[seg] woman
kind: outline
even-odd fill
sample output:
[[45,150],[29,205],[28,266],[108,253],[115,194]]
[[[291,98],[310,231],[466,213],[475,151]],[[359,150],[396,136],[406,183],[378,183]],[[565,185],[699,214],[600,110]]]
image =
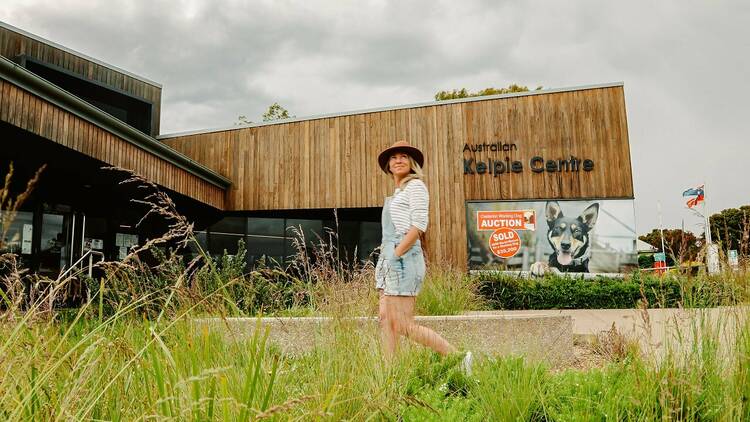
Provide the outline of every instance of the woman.
[[[386,198],[382,214],[382,238],[381,251],[375,271],[376,279],[376,288],[380,291],[379,317],[384,353],[389,360],[395,353],[400,336],[405,336],[412,340],[431,348],[441,355],[446,355],[456,352],[456,348],[438,334],[426,327],[416,324],[414,320],[415,299],[420,290],[425,274],[425,263],[419,238],[427,227],[429,198],[422,171],[424,157],[421,151],[404,141],[399,141],[379,154],[378,161],[382,170],[393,178],[396,188],[394,194]],[[461,366],[469,373],[472,357],[471,352],[467,352]]]

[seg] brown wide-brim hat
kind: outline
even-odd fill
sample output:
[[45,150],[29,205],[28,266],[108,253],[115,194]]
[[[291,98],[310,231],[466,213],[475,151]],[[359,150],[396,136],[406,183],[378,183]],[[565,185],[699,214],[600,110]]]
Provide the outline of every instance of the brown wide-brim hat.
[[424,155],[419,149],[402,140],[395,143],[381,152],[378,157],[378,162],[381,168],[384,172],[388,173],[387,167],[390,156],[396,152],[404,152],[414,159],[420,167],[424,167]]

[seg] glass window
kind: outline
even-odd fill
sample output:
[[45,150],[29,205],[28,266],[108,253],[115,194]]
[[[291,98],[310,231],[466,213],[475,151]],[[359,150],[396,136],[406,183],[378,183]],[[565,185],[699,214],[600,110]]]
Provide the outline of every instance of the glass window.
[[249,235],[257,235],[276,236],[283,237],[285,230],[283,218],[251,218],[253,217],[247,219],[247,226],[248,224],[247,233]]
[[324,236],[322,221],[320,220],[292,219],[286,219],[286,229],[287,237],[292,238],[303,236],[305,241],[308,245],[317,244],[321,238],[327,241],[327,236]]
[[245,227],[246,219],[243,217],[226,217],[210,227],[209,231],[212,232],[231,233],[245,235]]
[[64,262],[69,253],[68,248],[68,240],[63,226],[64,218],[62,215],[50,214],[44,214],[43,218],[40,249],[40,266],[39,271],[43,273],[48,272],[56,273],[68,263]]
[[[25,254],[31,254],[31,247],[33,228],[33,212],[17,212],[14,217],[4,210],[0,215],[0,228],[5,231],[4,236],[0,245],[0,252],[4,253]],[[8,222],[5,220],[13,218]]]
[[237,253],[238,247],[238,242],[244,237],[237,235],[222,234],[214,233],[210,233],[209,240],[209,250],[212,256],[222,256],[225,250],[227,254],[233,255]]
[[275,238],[267,237],[246,236],[246,242],[247,252],[246,259],[249,266],[253,267],[261,257],[266,256],[267,263],[270,265],[274,262],[281,266],[284,262],[284,239],[280,237]]
[[357,261],[358,258],[355,254],[355,248],[357,247],[360,227],[360,222],[356,221],[339,221],[338,234],[338,239],[333,239],[338,241],[336,245],[339,258],[344,261],[349,263]]
[[[209,253],[208,247],[207,234],[205,231],[198,231],[193,233],[196,241],[200,247],[204,252]],[[191,255],[193,257],[197,256],[200,253],[198,248],[195,243],[191,241],[187,244]]]
[[339,221],[338,230],[338,239],[341,244],[347,244],[356,245],[359,235],[360,222],[356,221]]
[[88,217],[85,221],[85,249],[93,249],[102,251],[106,250],[109,245],[107,245],[107,223],[105,218],[97,217]]
[[359,259],[363,261],[369,259],[375,248],[380,246],[382,234],[380,222],[361,222],[358,246],[358,253]]
[[125,122],[146,134],[152,134],[151,128],[152,114],[152,105],[148,102],[124,93],[95,84],[82,78],[65,73],[31,58],[27,58],[25,67],[32,72],[86,101],[96,107]]
[[195,237],[197,242],[200,246],[202,248],[205,250],[208,248],[207,234],[204,230],[199,232],[195,232]]
[[[633,200],[605,199],[587,200],[466,202],[468,253],[469,269],[497,268],[518,271],[528,271],[536,263],[546,263],[562,272],[621,273],[627,271],[637,264],[637,254],[634,244],[636,237]],[[516,220],[513,236],[500,238],[494,235],[492,228]],[[559,247],[560,241],[552,242],[548,239],[567,236],[575,240],[567,251]],[[583,221],[588,223],[581,225],[570,225],[569,221]],[[514,239],[504,244],[496,239]],[[547,215],[556,215],[552,221],[546,219]]]

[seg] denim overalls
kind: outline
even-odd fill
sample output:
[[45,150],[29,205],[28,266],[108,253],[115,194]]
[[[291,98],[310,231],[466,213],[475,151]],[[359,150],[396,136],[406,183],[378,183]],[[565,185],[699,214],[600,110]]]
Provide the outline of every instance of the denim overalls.
[[382,213],[382,241],[380,255],[375,269],[376,289],[383,289],[386,295],[405,296],[416,296],[421,288],[425,273],[425,263],[419,238],[413,246],[400,257],[395,257],[395,247],[404,239],[404,234],[397,233],[390,214],[390,207],[393,196],[386,198]]

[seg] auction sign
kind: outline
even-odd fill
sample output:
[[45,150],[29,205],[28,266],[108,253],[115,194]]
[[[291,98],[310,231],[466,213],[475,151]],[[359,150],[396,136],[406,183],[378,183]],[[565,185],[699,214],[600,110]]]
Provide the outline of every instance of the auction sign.
[[469,269],[496,269],[528,272],[533,264],[541,263],[564,272],[618,273],[626,272],[637,266],[635,223],[633,200],[595,200],[482,201],[470,201],[466,203],[468,254]]
[[489,249],[492,253],[501,258],[510,258],[516,255],[521,247],[521,239],[516,230],[535,230],[536,220],[536,214],[534,210],[511,211],[477,211],[477,230],[482,231],[489,230],[493,231],[489,239]]
[[523,210],[517,211],[477,211],[477,230],[495,230],[499,228],[507,228],[515,230],[535,230],[536,220],[536,212],[533,210]]

